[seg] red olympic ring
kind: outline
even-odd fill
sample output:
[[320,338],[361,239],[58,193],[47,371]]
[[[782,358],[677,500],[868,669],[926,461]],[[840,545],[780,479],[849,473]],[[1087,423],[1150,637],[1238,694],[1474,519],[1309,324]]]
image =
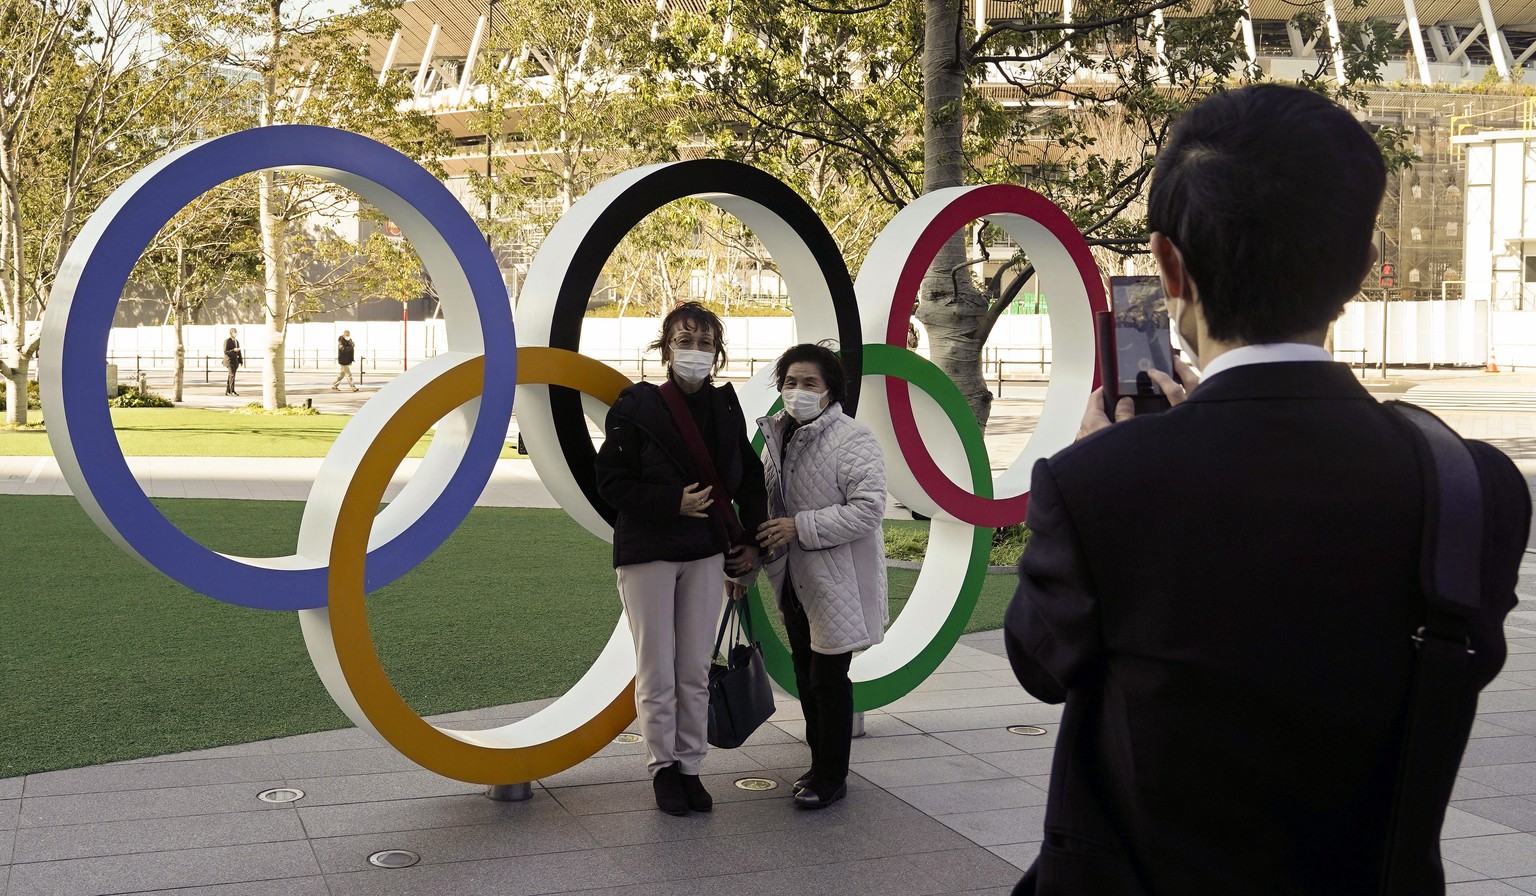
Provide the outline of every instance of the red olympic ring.
[[[988,216],[1007,227],[1007,218],[1025,218],[1044,228],[1070,256],[1087,294],[1090,312],[1106,310],[1108,306],[1102,277],[1083,236],[1062,209],[1041,195],[1021,186],[1005,184],[963,188],[934,216],[914,242],[895,286],[885,336],[888,345],[906,347],[908,315],[929,267],[946,241],[969,222]],[[984,498],[962,488],[944,473],[930,453],[915,418],[909,385],[902,379],[886,377],[892,425],[911,471],[938,506],[966,523],[994,528],[1019,523],[1027,517],[1028,491],[1012,497]],[[1095,388],[1099,385],[1096,370],[1092,381]]]

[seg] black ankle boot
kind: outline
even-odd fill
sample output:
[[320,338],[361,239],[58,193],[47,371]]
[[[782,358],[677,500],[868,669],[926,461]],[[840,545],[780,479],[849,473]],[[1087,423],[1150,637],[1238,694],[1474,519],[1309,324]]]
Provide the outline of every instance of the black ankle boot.
[[658,770],[653,779],[653,786],[657,807],[668,814],[680,816],[688,814],[689,803],[684,791],[679,771],[675,763]]
[[686,799],[688,809],[699,812],[711,812],[713,801],[711,796],[704,787],[698,775],[680,774],[681,787]]
[[826,808],[846,797],[847,790],[845,782],[835,785],[814,778],[805,788],[795,793],[793,798],[797,808],[814,810]]

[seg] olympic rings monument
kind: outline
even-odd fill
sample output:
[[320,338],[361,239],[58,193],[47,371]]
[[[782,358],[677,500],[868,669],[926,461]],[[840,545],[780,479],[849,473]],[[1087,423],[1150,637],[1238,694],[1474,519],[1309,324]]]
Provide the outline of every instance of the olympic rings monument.
[[[578,351],[583,314],[601,268],[624,234],[650,212],[678,198],[697,197],[733,215],[754,232],[781,267],[802,341],[837,340],[850,378],[848,409],[875,431],[884,452],[891,494],[932,519],[928,552],[911,598],[884,641],[852,663],[856,711],[878,708],[902,697],[933,672],[961,635],[979,595],[993,528],[1024,520],[1031,466],[1071,441],[1087,394],[1097,383],[1091,312],[1107,307],[1101,278],[1082,236],[1058,206],[1013,184],[960,187],[930,193],[899,212],[874,243],[855,282],[824,223],[790,187],[753,167],[716,159],[633,168],[599,185],[574,205],[549,232],[528,272],[514,320],[507,291],[483,235],[460,203],[428,171],[389,147],[345,130],[293,125],[246,130],[183,147],[137,173],[94,212],[69,250],[43,330],[43,402],[54,453],[70,487],[93,520],[125,551],[188,587],[216,600],[273,611],[295,611],[316,670],[332,698],[351,720],[431,772],[493,787],[529,782],[576,765],[611,741],[633,720],[634,647],[622,615],[599,658],[567,693],[533,716],[493,730],[463,731],[429,725],[403,701],[380,664],[370,632],[364,596],[407,573],[441,545],[467,514],[493,471],[515,404],[539,477],[568,514],[600,538],[611,541],[613,512],[597,495],[587,417],[600,421],[628,378]],[[152,504],[129,471],[100,391],[111,322],[130,272],[154,235],[184,205],[224,181],[267,168],[300,172],[352,189],[396,223],[415,248],[440,293],[448,350],[390,381],[347,423],[323,461],[303,514],[295,555],[265,559],[212,552],[178,530]],[[1050,284],[1055,363],[1042,415],[1024,451],[994,483],[981,432],[953,381],[906,346],[907,316],[927,267],[950,234],[983,215],[1014,237]],[[416,476],[384,510],[377,511],[393,470],[433,422],[438,428]],[[738,388],[749,421],[769,411],[778,399],[769,367]],[[763,645],[772,677],[793,694],[795,685],[787,647],[770,634]],[[764,612],[764,595],[753,589],[752,611]]]

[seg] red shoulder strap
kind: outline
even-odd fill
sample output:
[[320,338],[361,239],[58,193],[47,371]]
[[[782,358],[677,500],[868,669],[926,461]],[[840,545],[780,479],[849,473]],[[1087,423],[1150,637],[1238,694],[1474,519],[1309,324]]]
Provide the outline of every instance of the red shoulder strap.
[[726,528],[731,544],[735,545],[743,542],[745,531],[738,519],[732,505],[732,497],[720,476],[693,416],[680,389],[669,379],[659,387],[661,394],[704,483],[711,487],[712,510]]

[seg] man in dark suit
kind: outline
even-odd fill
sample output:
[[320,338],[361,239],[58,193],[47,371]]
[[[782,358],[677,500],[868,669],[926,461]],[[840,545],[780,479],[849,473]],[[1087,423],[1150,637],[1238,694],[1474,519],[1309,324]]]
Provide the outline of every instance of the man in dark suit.
[[229,337],[225,340],[223,350],[225,361],[225,365],[228,371],[227,378],[226,395],[239,395],[235,388],[237,371],[243,363],[243,356],[236,328],[230,328]]
[[[1412,433],[1322,348],[1326,332],[1373,263],[1372,232],[1385,181],[1383,160],[1372,139],[1347,111],[1296,87],[1256,86],[1207,99],[1181,119],[1156,165],[1148,212],[1151,241],[1177,331],[1205,378],[1189,391],[1159,373],[1173,410],[1134,418],[1127,398],[1110,424],[1095,393],[1078,443],[1035,466],[1028,522],[1032,532],[1006,623],[1006,648],[1020,682],[1044,702],[1065,702],[1051,778],[1041,856],[1018,890],[1046,894],[1351,894],[1380,892],[1416,631],[1425,613],[1418,571],[1426,502]],[[1473,685],[1446,729],[1464,747],[1479,691],[1504,663],[1503,619],[1515,602],[1514,587],[1530,516],[1529,495],[1513,463],[1487,444],[1470,442],[1485,501],[1481,615],[1473,621]],[[1443,892],[1437,843],[1423,843],[1415,854],[1419,878],[1407,892]]]

